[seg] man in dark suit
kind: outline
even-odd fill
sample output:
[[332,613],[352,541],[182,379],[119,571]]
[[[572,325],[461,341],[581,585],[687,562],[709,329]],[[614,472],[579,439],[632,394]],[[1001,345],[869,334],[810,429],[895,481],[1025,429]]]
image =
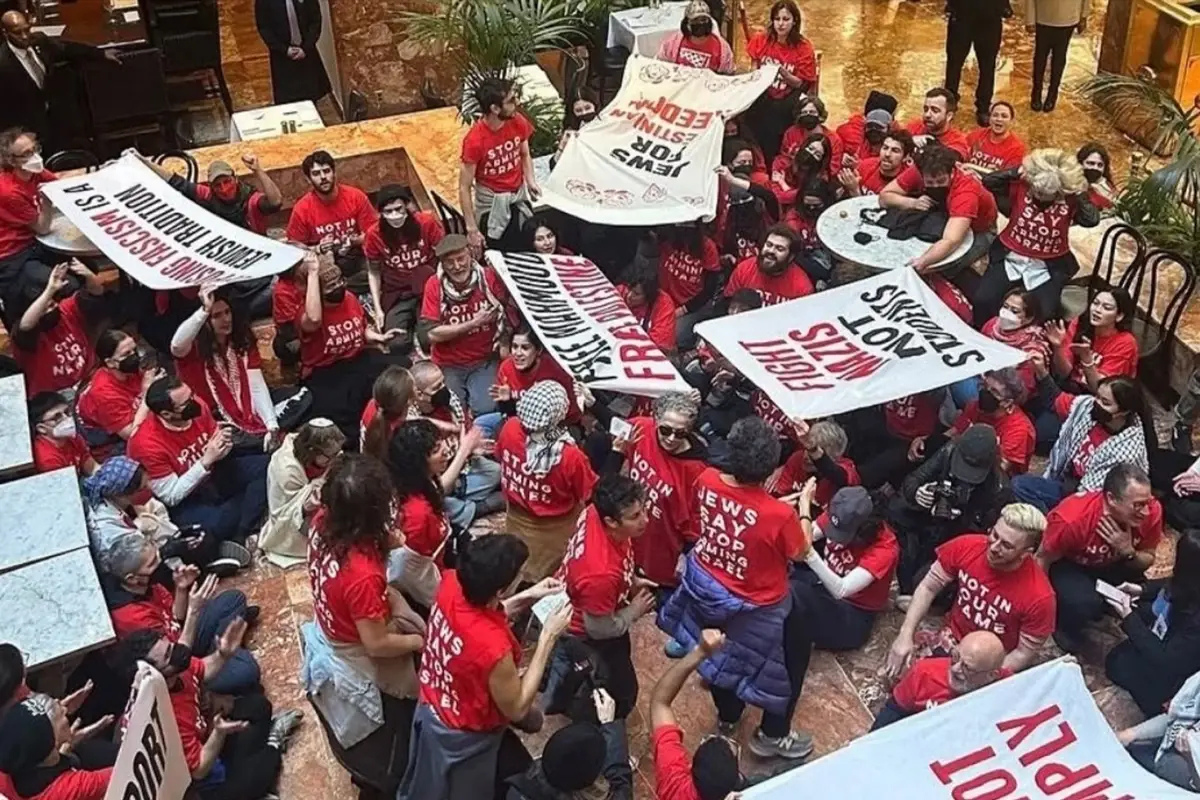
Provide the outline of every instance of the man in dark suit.
[[256,24],[261,37],[269,49],[274,103],[280,104],[305,100],[316,101],[329,92],[330,86],[327,74],[316,45],[321,32],[322,18],[319,0],[255,0]]
[[52,39],[41,33],[33,32],[26,16],[19,11],[7,11],[0,18],[4,41],[0,45],[0,86],[4,87],[4,100],[0,105],[0,129],[21,127],[35,132],[51,154],[60,143],[56,134],[51,96],[47,89],[59,63],[108,60],[119,63],[119,58],[115,51],[101,49],[88,45]]

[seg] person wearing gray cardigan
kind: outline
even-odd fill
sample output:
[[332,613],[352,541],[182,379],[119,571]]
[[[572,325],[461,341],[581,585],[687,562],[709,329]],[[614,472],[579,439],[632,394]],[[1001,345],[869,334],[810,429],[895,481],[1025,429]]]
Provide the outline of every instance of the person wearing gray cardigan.
[[[1051,112],[1055,107],[1073,32],[1083,33],[1086,28],[1090,0],[1026,0],[1026,29],[1035,33],[1035,44],[1031,109],[1035,111]],[[1047,58],[1050,62],[1050,83],[1043,100],[1043,90]]]

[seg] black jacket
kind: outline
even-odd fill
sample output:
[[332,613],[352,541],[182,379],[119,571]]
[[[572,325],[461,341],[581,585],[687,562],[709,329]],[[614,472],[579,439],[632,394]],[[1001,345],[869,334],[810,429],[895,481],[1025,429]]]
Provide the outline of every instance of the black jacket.
[[913,471],[903,482],[898,511],[893,521],[904,527],[916,526],[930,533],[932,537],[942,541],[965,531],[988,531],[999,517],[1001,508],[1012,499],[1006,476],[996,467],[983,483],[970,488],[969,496],[960,516],[950,520],[938,519],[915,502],[917,489],[923,485],[950,479],[950,465],[955,446],[955,442],[948,442],[923,464]]
[[0,104],[0,129],[19,126],[32,130],[44,141],[50,131],[49,96],[46,90],[53,85],[54,75],[63,62],[99,61],[104,59],[104,52],[94,46],[53,39],[41,33],[32,33],[32,46],[46,70],[46,78],[42,87],[38,86],[25,67],[14,54],[6,39],[0,38],[0,84],[3,88],[3,100]]

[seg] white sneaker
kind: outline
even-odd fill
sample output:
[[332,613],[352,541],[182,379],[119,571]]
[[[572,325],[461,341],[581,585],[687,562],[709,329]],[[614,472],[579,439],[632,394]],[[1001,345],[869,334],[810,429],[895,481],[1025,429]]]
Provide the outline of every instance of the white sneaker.
[[780,757],[787,759],[802,759],[810,756],[814,748],[812,736],[806,732],[793,730],[783,737],[775,738],[765,737],[759,729],[747,743],[747,747],[756,755],[763,758]]
[[895,603],[895,607],[902,612],[907,612],[907,611],[911,604],[912,599],[912,595],[906,595],[902,594],[897,596]]

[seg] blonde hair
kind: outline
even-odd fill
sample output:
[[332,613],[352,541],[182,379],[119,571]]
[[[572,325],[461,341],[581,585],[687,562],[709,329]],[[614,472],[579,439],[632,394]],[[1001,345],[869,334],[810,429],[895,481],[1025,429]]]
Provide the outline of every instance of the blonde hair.
[[1023,177],[1035,199],[1050,200],[1066,195],[1078,194],[1086,190],[1088,185],[1080,163],[1072,156],[1059,149],[1038,149],[1028,154],[1022,162]]
[[848,443],[847,436],[841,426],[831,420],[822,420],[812,424],[807,438],[811,444],[819,448],[832,459],[836,460],[844,456]]
[[1000,518],[1008,526],[1023,532],[1034,540],[1031,547],[1036,547],[1047,525],[1046,515],[1033,505],[1018,502],[1009,504],[1002,508]]

